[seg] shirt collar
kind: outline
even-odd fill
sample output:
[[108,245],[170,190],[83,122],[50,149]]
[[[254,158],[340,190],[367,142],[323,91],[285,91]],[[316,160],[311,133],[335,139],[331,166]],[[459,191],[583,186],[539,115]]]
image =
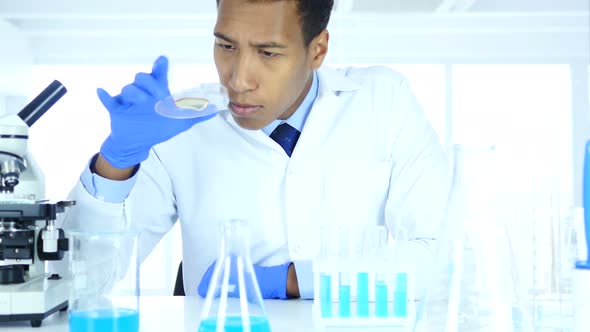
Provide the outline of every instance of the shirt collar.
[[330,93],[338,95],[339,92],[354,91],[360,89],[361,85],[357,81],[352,79],[348,77],[349,73],[353,68],[338,69],[334,69],[326,66],[322,66],[318,71],[319,83],[319,98]]
[[272,122],[268,125],[261,129],[268,135],[270,135],[276,128],[276,127],[285,122],[292,126],[294,128],[301,132],[303,128],[308,115],[315,100],[318,94],[318,77],[315,71],[313,73],[312,84],[307,95],[301,104],[293,114],[288,118],[284,120],[277,119]]

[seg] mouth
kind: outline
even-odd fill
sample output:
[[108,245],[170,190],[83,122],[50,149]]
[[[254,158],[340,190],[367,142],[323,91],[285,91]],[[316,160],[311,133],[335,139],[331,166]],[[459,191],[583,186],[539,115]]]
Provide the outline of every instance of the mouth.
[[239,104],[239,103],[230,102],[229,106],[230,106],[231,111],[238,116],[243,117],[251,116],[252,115],[262,108],[262,106],[258,105]]

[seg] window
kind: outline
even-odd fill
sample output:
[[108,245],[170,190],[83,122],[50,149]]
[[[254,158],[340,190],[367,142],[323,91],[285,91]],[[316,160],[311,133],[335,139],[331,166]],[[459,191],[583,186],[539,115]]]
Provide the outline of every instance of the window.
[[527,290],[536,289],[534,296],[541,296],[565,285],[557,284],[555,280],[562,282],[570,269],[571,252],[567,245],[568,220],[571,216],[573,203],[572,124],[572,79],[569,65],[559,64],[491,64],[487,65],[454,65],[452,78],[453,86],[453,135],[455,143],[495,147],[496,166],[498,195],[500,205],[493,208],[506,209],[502,222],[511,229],[502,234],[511,235],[512,254],[518,269],[511,272],[519,274]]
[[[454,143],[495,145],[500,155],[504,181],[511,195],[530,195],[534,189],[560,193],[564,202],[571,202],[572,184],[572,127],[571,75],[568,65],[552,64],[524,64],[520,65],[492,64],[455,65],[448,67],[438,64],[385,64],[408,78],[412,89],[443,143],[450,136]],[[34,156],[45,174],[48,199],[65,199],[92,155],[98,151],[109,130],[109,117],[96,96],[96,87],[103,87],[114,96],[125,85],[132,81],[136,72],[150,70],[150,66],[130,65],[44,65],[34,67],[34,85],[31,90],[32,98],[55,79],[60,80],[69,91],[54,107],[32,127],[30,145]],[[177,224],[162,240],[141,267],[142,294],[171,294],[182,251],[180,229]],[[170,70],[169,79],[172,92],[184,90],[200,83],[218,81],[216,69],[211,65],[173,65]],[[452,90],[448,91],[445,68],[451,68]],[[526,234],[526,222],[514,227],[520,234]],[[451,97],[452,112],[446,115],[447,96]],[[452,132],[447,132],[446,123],[452,123]],[[523,248],[532,248],[529,242],[522,242]]]
[[511,180],[506,182],[515,190],[530,190],[534,186],[554,186],[556,190],[565,193],[571,192],[572,129],[571,74],[568,65],[553,64],[547,65],[540,64],[498,65],[453,65],[453,92],[452,96],[453,112],[453,143],[484,145],[495,145],[498,153],[502,155],[501,164],[508,166],[503,175]]

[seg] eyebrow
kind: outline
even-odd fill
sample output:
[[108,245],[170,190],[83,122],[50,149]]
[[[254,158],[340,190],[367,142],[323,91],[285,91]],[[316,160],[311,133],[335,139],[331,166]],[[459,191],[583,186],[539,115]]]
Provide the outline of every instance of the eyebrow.
[[[269,41],[271,42],[250,43],[250,46],[257,48],[279,48],[286,49],[287,47],[286,45],[275,42]],[[227,36],[223,34],[218,32],[214,32],[214,36],[230,43],[237,44],[237,42]]]

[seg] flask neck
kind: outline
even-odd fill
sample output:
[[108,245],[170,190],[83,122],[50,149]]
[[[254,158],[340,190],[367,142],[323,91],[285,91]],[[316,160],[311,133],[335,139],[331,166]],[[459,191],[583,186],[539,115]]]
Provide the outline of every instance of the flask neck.
[[249,235],[248,226],[246,222],[242,220],[230,220],[222,223],[222,254],[225,256],[240,256],[249,260]]

